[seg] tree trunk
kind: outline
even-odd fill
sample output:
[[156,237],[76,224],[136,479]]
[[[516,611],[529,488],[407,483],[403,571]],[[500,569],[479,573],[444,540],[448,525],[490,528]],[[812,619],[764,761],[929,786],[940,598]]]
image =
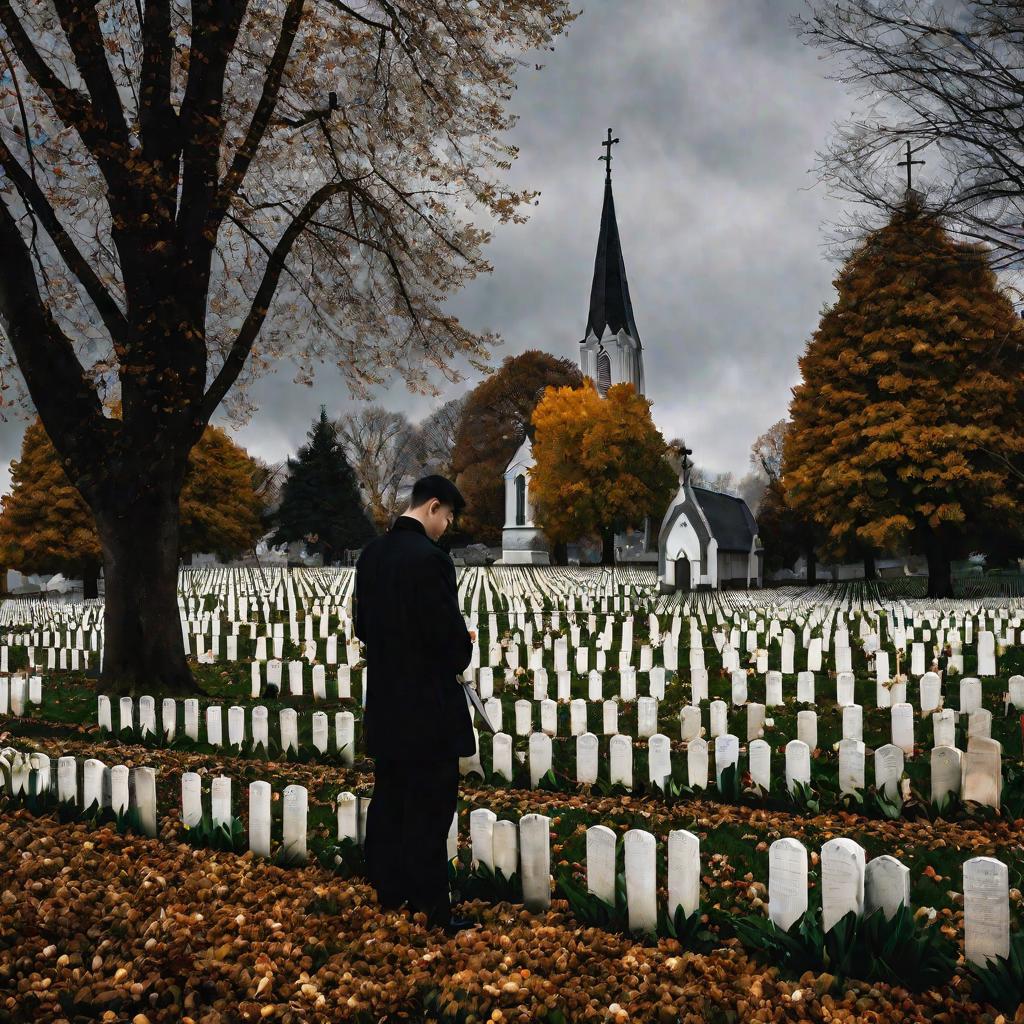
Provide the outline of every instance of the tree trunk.
[[934,531],[929,531],[926,536],[925,545],[925,551],[928,567],[928,588],[927,597],[932,598],[953,598],[953,591],[951,573],[951,555],[949,549],[940,537]]
[[177,492],[154,472],[149,489],[126,500],[117,500],[126,492],[113,489],[116,499],[102,499],[93,510],[103,551],[105,583],[105,628],[103,666],[97,691],[112,694],[146,694],[187,695],[202,693],[186,661],[177,598],[179,547],[179,509]]
[[602,565],[615,565],[615,530],[610,528],[602,531]]
[[85,600],[98,598],[98,566],[87,566],[82,570],[83,584],[83,597]]
[[805,553],[807,570],[806,571],[806,582],[809,584],[816,584],[816,569],[817,565],[816,558],[816,554],[813,547],[808,547]]
[[877,571],[875,561],[875,555],[870,552],[864,555],[864,576],[865,580],[877,580]]
[[567,564],[567,542],[561,541],[556,543],[552,547],[552,564],[559,565],[563,565]]

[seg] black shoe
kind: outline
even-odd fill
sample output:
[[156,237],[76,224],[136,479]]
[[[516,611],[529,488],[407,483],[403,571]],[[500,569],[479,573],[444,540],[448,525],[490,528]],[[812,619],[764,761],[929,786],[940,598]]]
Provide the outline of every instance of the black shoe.
[[449,936],[453,936],[464,930],[472,929],[476,929],[480,927],[480,922],[467,918],[458,917],[452,916],[448,921],[442,925],[443,929]]

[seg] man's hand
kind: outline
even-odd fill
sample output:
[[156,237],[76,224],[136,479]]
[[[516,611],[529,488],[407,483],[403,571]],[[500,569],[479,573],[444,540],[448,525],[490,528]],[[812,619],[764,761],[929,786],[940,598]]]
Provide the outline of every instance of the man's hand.
[[474,629],[470,629],[469,633],[471,640],[475,643],[477,639],[477,631]]

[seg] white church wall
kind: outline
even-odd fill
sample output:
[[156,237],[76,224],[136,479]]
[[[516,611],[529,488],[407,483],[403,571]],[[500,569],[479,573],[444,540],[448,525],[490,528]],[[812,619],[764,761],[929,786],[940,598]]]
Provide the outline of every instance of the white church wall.
[[738,584],[745,585],[748,579],[749,561],[749,555],[744,552],[727,551],[719,553],[718,561],[719,577],[723,584],[728,583],[734,586]]
[[713,588],[719,588],[722,575],[720,569],[718,549],[718,542],[713,536],[708,545],[707,558],[708,571],[707,575],[701,578],[701,582],[709,585]]

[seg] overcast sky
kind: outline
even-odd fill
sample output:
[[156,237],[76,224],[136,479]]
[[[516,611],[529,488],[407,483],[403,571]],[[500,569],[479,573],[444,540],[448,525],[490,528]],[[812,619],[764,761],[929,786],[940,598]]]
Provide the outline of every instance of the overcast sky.
[[[512,105],[521,118],[509,137],[521,150],[508,178],[514,186],[542,191],[526,225],[496,225],[487,254],[495,269],[453,297],[449,308],[473,330],[496,330],[504,340],[493,361],[535,347],[576,360],[586,322],[603,191],[602,141],[609,126],[621,141],[613,150],[613,187],[630,293],[644,352],[647,393],[655,421],[667,439],[683,435],[702,468],[744,474],[752,440],[786,413],[800,354],[833,290],[824,227],[842,214],[809,171],[834,122],[846,117],[856,102],[826,76],[829,66],[795,36],[789,18],[804,7],[803,0],[575,0],[584,12],[542,60],[543,71],[523,71]],[[253,454],[274,462],[295,451],[323,402],[332,416],[354,407],[336,367],[323,368],[312,389],[292,383],[293,366],[258,381],[252,393],[261,411],[235,435]],[[475,372],[434,401],[413,395],[398,381],[379,392],[379,403],[417,419],[479,381]],[[7,489],[9,461],[19,450],[24,421],[11,416],[0,427],[0,492]]]

